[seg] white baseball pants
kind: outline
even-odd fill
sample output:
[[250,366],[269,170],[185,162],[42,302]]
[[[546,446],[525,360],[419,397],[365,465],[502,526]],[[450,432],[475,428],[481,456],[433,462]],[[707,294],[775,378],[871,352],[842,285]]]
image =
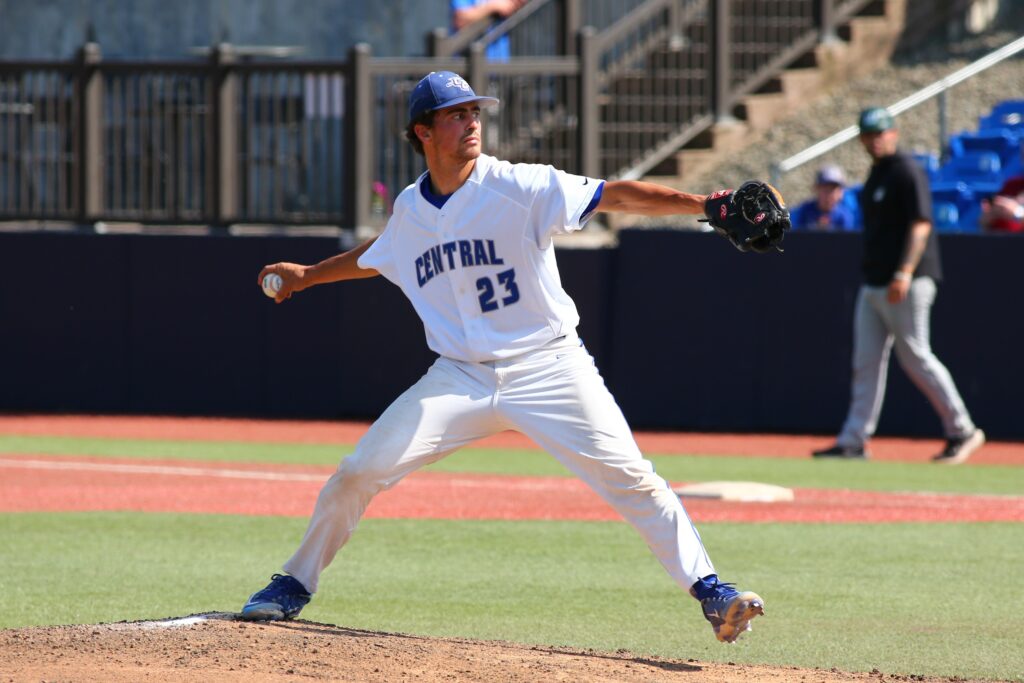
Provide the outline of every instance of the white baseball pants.
[[918,277],[913,279],[907,299],[897,304],[887,302],[887,287],[862,286],[857,299],[854,318],[853,374],[849,412],[836,443],[844,447],[861,447],[875,432],[882,407],[886,385],[890,352],[894,345],[898,361],[909,377],[929,401],[941,419],[946,438],[965,437],[974,431],[974,425],[948,370],[932,352],[930,344],[930,312],[938,288],[931,277]]
[[419,381],[397,398],[371,427],[320,492],[310,523],[298,549],[283,567],[312,593],[317,590],[319,576],[349,539],[373,495],[398,483],[404,476],[476,440],[507,429],[519,430],[545,449],[595,491],[637,529],[669,574],[685,590],[715,571],[698,534],[677,495],[642,456],[626,421],[590,356],[576,338],[565,338],[509,360],[474,363],[439,358]]

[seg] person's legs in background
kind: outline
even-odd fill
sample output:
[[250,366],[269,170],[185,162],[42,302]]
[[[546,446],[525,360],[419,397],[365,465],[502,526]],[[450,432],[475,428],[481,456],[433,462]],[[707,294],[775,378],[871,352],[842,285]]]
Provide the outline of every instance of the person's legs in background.
[[931,404],[942,421],[947,447],[936,459],[948,462],[962,462],[984,442],[984,435],[975,426],[949,371],[933,352],[930,345],[930,313],[937,291],[936,283],[929,277],[914,278],[907,300],[888,308],[888,324],[895,334],[895,349],[898,362],[910,378]]
[[870,287],[865,285],[860,288],[854,312],[854,345],[852,359],[851,396],[848,414],[834,446],[813,452],[816,457],[842,457],[867,458],[866,444],[876,429],[884,398],[890,354],[893,343],[893,336],[878,308],[885,305],[886,287]]

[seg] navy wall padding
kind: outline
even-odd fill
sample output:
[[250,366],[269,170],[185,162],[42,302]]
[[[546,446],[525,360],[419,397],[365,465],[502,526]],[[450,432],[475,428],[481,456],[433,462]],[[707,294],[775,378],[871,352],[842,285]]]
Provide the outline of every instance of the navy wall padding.
[[[854,307],[860,280],[861,243],[859,234],[797,233],[786,238],[784,254],[741,254],[715,235],[663,230],[625,230],[621,235],[616,267],[614,340],[608,382],[634,428],[836,433],[844,420],[849,399]],[[941,244],[945,274],[932,314],[933,350],[950,370],[975,421],[993,437],[1024,438],[1022,383],[1024,376],[1024,310],[1018,299],[1024,285],[1024,240],[1011,236],[941,235]],[[928,403],[904,375],[893,356],[879,433],[942,437],[941,424]]]
[[[95,235],[82,233],[0,232],[5,275],[0,292],[0,411],[72,412],[373,419],[434,360],[414,311],[396,287],[380,278],[314,288],[278,306],[260,294],[256,277],[263,264],[283,260],[310,264],[339,252],[337,240],[328,238]],[[844,419],[849,393],[853,309],[859,282],[860,235],[797,233],[787,237],[785,254],[741,254],[715,235],[665,230],[625,230],[616,249],[558,249],[558,262],[563,281],[581,313],[580,334],[634,428],[834,433]],[[952,373],[976,422],[994,438],[1024,439],[1022,384],[1024,374],[1023,238],[943,234],[941,238],[945,274],[932,315],[933,348]],[[940,420],[899,369],[894,358],[879,433],[941,437]]]
[[433,357],[426,348],[421,325],[401,292],[381,278],[309,289],[278,306],[259,292],[258,275],[261,266],[278,260],[312,264],[339,252],[336,240],[324,238],[220,238],[134,237],[133,242],[134,286],[131,332],[133,360],[129,368],[135,389],[131,411],[146,413],[234,414],[293,417],[370,417],[376,415],[428,367]]
[[0,284],[0,410],[22,410],[119,412],[130,408],[128,378],[123,361],[131,352],[127,326],[129,303],[129,242],[126,238],[42,233],[0,233],[0,260],[3,264],[3,280]]
[[556,249],[558,266],[564,287],[575,303],[581,319],[577,332],[587,349],[594,358],[598,368],[605,374],[609,366],[614,316],[614,307],[611,299],[614,288],[614,268],[616,249]]
[[729,243],[712,234],[671,231],[626,231],[621,234],[616,293],[616,339],[609,382],[628,418],[638,427],[671,429],[683,424],[699,430],[784,431],[820,430],[838,418],[829,418],[829,409],[846,399],[850,350],[850,314],[856,293],[858,247],[850,240],[815,240],[813,257],[801,250],[802,236],[787,240],[785,254],[738,253]]
[[[949,370],[974,420],[990,437],[1024,439],[1024,303],[1021,296],[1024,291],[1024,239],[1015,235],[969,235],[945,234],[940,237],[945,280],[940,284],[932,313],[932,347],[937,356]],[[939,419],[921,394],[899,370],[890,371],[890,388],[879,425],[880,432],[902,434],[940,434],[941,430]]]
[[[801,259],[799,240],[790,240],[785,254],[741,254],[713,234],[670,230],[623,230],[616,266],[624,275],[615,287],[616,337],[608,382],[634,427],[665,428],[686,424],[688,429],[717,430],[793,430],[820,429],[827,421],[827,406],[842,401],[850,352],[849,316],[835,311],[850,306],[855,295],[856,259],[849,241],[818,241],[815,258]],[[798,258],[804,267],[793,267]]]

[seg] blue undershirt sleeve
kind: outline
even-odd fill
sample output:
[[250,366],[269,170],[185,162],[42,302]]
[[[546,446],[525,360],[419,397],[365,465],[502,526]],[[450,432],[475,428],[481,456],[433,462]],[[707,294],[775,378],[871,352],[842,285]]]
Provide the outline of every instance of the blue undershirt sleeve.
[[581,219],[581,224],[587,221],[591,216],[591,215],[596,209],[600,201],[603,191],[604,185],[604,181],[601,181],[592,198],[588,205],[582,214]]

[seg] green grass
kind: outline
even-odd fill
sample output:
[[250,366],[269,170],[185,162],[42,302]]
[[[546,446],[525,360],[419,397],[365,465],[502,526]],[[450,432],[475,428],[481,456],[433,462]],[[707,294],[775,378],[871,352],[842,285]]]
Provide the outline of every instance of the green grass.
[[34,436],[0,435],[0,453],[93,456],[150,460],[166,459],[174,460],[308,464],[336,465],[342,457],[352,452],[353,446],[318,444],[253,443],[221,441],[192,441]]
[[[302,617],[373,630],[497,639],[712,660],[1022,681],[1020,633],[1024,631],[1024,585],[1018,574],[1024,563],[1024,524],[785,525],[704,524],[701,533],[722,575],[764,594],[768,613],[735,648],[715,642],[695,603],[673,584],[632,529],[623,523],[367,520],[323,578],[321,591]],[[302,534],[306,519],[126,513],[0,514],[0,588],[7,597],[0,627],[162,618],[206,611],[234,611],[289,556]],[[651,455],[660,474],[672,481],[753,480],[795,487],[933,491],[1024,495],[1022,469],[1002,466],[938,467],[925,463],[845,462],[696,455]],[[353,448],[333,445],[137,440],[1,435],[0,454],[88,455],[118,458],[334,465]],[[545,476],[570,476],[552,457],[537,450],[465,449],[430,467],[436,471]]]
[[[662,476],[671,481],[702,481],[725,480],[757,481],[791,487],[816,488],[841,488],[888,491],[920,491],[1024,495],[1024,470],[1018,467],[1002,466],[940,467],[927,463],[876,462],[820,462],[809,459],[790,459],[687,455],[651,455],[651,459]],[[140,459],[174,459],[200,461],[249,462],[333,465],[352,451],[352,447],[336,445],[97,439],[29,436],[0,436],[0,453],[63,455],[85,455]],[[493,449],[464,449],[430,467],[435,471],[544,476],[570,476],[552,456],[537,450]]]
[[[1024,565],[1024,526],[1017,524],[789,525],[704,524],[702,534],[722,576],[763,593],[768,612],[735,647],[717,644],[694,602],[673,584],[632,529],[622,523],[366,520],[323,579],[321,590],[302,617],[351,627],[429,635],[449,635],[584,647],[718,661],[756,662],[862,671],[1021,680],[1024,587],[1019,568]],[[0,589],[6,597],[0,627],[160,618],[206,611],[234,611],[293,550],[306,524],[304,519],[164,514],[98,513],[0,514]]]
[[[671,481],[705,481],[726,480],[755,481],[802,488],[842,488],[887,491],[919,491],[1024,495],[1024,471],[1021,467],[995,466],[960,468],[940,467],[929,463],[822,461],[807,459],[756,458],[738,456],[652,455],[651,459],[660,475]],[[562,475],[569,476],[568,472],[549,455],[538,451],[489,451],[482,449],[465,449],[430,467],[437,471]]]

